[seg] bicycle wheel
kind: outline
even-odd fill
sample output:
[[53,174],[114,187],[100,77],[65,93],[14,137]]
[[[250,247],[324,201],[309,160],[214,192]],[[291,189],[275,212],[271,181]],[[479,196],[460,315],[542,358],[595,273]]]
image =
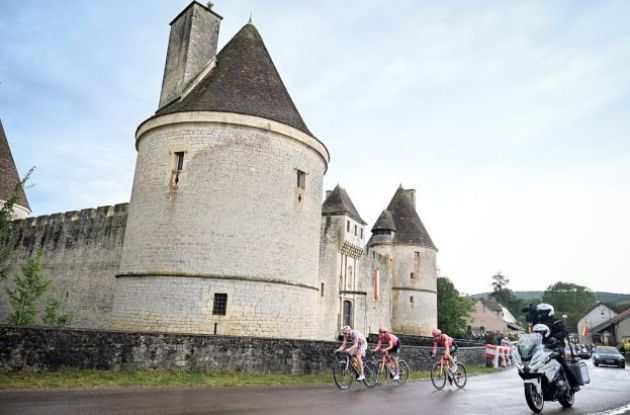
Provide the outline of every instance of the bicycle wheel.
[[336,361],[332,368],[333,374],[333,378],[334,382],[338,388],[342,390],[346,390],[350,388],[352,383],[354,379],[354,371],[349,362],[347,358],[343,359],[340,359]]
[[363,381],[364,385],[368,388],[373,388],[377,383],[377,371],[372,362],[367,360],[364,364],[364,375],[365,379]]
[[406,383],[407,382],[410,375],[410,369],[407,363],[403,360],[399,360],[398,364],[399,366],[399,382],[401,385]]
[[436,362],[433,366],[430,374],[432,383],[437,390],[443,389],[446,383],[447,375],[445,368],[441,364],[440,362]]
[[386,365],[380,361],[377,362],[372,364],[376,367],[377,384],[384,385],[387,381],[389,376],[388,375],[388,369]]
[[456,366],[456,370],[454,374],[453,375],[454,381],[457,387],[461,389],[465,386],[467,382],[467,378],[466,369],[463,363],[457,361]]

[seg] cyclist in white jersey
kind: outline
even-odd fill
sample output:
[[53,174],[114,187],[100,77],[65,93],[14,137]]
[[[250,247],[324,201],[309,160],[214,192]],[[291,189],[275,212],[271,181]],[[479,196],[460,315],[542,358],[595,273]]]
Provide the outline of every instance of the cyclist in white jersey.
[[[343,326],[342,333],[344,337],[341,346],[335,351],[341,351],[345,350],[352,358],[354,367],[357,368],[360,374],[357,380],[363,380],[364,377],[362,357],[364,356],[367,349],[367,341],[364,335],[357,330],[353,330],[350,326]],[[351,344],[351,346],[346,349],[346,344]]]

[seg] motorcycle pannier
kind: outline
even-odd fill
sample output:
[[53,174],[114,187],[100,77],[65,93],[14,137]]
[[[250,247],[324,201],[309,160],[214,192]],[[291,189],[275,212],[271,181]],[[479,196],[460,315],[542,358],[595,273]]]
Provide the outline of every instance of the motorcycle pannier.
[[577,379],[580,385],[584,385],[590,383],[590,378],[587,365],[584,361],[579,361],[569,365],[573,373]]

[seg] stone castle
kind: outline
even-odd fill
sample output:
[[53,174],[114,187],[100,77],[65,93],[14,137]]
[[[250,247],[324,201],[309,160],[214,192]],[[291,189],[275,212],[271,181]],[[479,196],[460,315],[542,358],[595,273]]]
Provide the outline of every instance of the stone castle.
[[[437,324],[436,267],[437,250],[415,209],[415,190],[398,188],[367,236],[367,226],[342,186],[327,192],[322,205],[323,180],[330,158],[326,146],[309,131],[288,93],[255,26],[249,22],[217,53],[221,15],[194,1],[172,21],[159,108],[155,114],[140,124],[136,132],[137,160],[130,203],[25,219],[30,209],[24,196],[16,207],[12,229],[17,237],[15,252],[16,264],[23,263],[42,248],[44,273],[52,282],[67,311],[74,315],[73,326],[85,328],[318,339],[334,339],[346,324],[370,334],[383,325],[398,333],[425,335]],[[0,202],[8,198],[19,178],[0,124]],[[0,319],[5,322],[10,310],[5,297],[0,303]]]

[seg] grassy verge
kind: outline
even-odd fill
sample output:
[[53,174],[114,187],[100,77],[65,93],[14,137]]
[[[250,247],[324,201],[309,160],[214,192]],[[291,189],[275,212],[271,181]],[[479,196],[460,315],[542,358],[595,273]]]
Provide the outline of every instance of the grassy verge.
[[[56,372],[18,372],[0,373],[0,390],[45,389],[58,389],[141,386],[146,387],[208,386],[278,386],[324,384],[328,384],[332,382],[331,374],[315,375],[258,375],[235,373],[229,374],[173,371],[146,370],[142,369],[107,371],[67,369]],[[478,366],[467,367],[468,374],[493,373],[496,369]],[[411,375],[411,380],[424,380],[429,379],[429,371],[413,371]]]

